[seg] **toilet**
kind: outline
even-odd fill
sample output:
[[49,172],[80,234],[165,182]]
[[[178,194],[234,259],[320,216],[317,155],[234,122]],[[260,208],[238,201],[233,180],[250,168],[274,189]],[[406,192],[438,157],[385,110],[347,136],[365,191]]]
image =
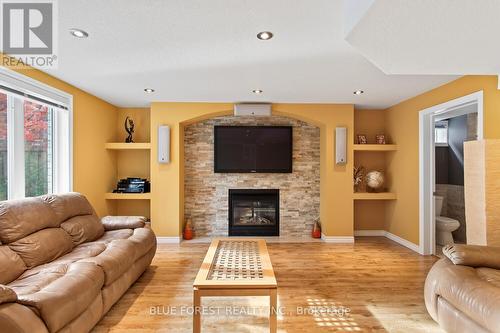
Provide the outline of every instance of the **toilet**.
[[456,230],[460,227],[460,222],[454,219],[440,215],[442,210],[443,202],[444,198],[440,196],[434,196],[435,202],[436,241],[437,244],[442,246],[454,243],[453,239],[452,232]]

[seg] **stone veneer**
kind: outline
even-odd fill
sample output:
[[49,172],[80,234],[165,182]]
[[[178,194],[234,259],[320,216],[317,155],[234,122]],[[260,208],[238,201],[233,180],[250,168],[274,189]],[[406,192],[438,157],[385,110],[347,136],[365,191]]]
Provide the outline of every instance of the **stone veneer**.
[[[320,206],[320,132],[319,128],[301,121],[284,117],[240,117],[228,116],[214,118],[190,125],[185,128],[184,141],[185,171],[185,218],[191,218],[194,226],[197,237],[227,236],[228,230],[228,189],[243,189],[280,189],[280,237],[310,237],[313,223],[315,219],[319,218]],[[214,173],[213,131],[215,125],[272,125],[293,126],[293,173],[231,173]]]

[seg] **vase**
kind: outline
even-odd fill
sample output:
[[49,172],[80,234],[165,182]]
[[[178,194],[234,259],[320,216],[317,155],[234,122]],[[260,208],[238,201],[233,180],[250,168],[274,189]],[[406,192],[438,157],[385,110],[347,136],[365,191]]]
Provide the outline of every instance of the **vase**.
[[188,219],[186,223],[185,227],[183,231],[183,239],[187,240],[191,240],[194,236],[194,231],[192,227],[191,220]]

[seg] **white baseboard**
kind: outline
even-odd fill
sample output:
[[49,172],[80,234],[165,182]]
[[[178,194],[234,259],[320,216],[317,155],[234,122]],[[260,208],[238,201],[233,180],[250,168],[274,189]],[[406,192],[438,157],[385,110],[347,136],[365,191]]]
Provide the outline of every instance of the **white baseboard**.
[[176,244],[180,243],[180,237],[156,237],[158,245],[159,244]]
[[380,236],[385,237],[386,235],[386,231],[384,230],[355,230],[354,233],[355,236]]
[[329,243],[346,243],[351,244],[349,243],[354,243],[354,237],[352,236],[327,236],[322,233],[321,236],[321,238],[324,242]]
[[354,233],[355,236],[376,236],[385,237],[397,243],[410,249],[411,250],[420,254],[421,252],[419,246],[409,241],[391,233],[387,231],[383,230],[355,230]]
[[391,233],[386,231],[386,233],[385,237],[394,241],[410,249],[411,250],[420,254],[420,250],[419,246],[409,241]]

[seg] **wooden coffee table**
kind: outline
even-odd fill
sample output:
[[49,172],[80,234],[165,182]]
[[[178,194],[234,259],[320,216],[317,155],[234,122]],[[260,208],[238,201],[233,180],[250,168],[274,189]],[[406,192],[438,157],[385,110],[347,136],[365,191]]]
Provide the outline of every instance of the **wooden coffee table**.
[[247,239],[224,238],[213,240],[204,259],[193,285],[194,297],[193,332],[197,333],[201,332],[201,297],[242,296],[270,296],[270,332],[275,333],[277,329],[277,284],[267,249],[265,241],[260,239]]

